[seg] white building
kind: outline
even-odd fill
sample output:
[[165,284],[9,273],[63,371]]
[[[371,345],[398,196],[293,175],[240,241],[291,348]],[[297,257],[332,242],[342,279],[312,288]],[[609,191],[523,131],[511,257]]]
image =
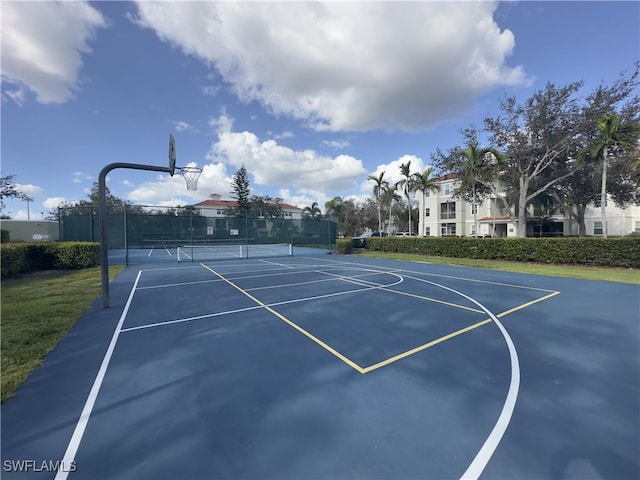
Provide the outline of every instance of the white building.
[[[419,215],[418,234],[422,236],[457,236],[486,235],[500,237],[517,237],[517,218],[512,218],[500,199],[490,198],[475,206],[466,201],[452,196],[458,176],[453,173],[436,179],[441,191],[437,193],[418,194],[419,206]],[[534,215],[533,208],[529,208],[527,223],[527,236],[549,236],[578,235],[579,229],[578,223],[559,208],[548,210],[541,215]],[[609,236],[625,236],[635,232],[640,234],[640,204],[632,205],[622,209],[616,206],[610,199],[607,203],[607,232]],[[602,235],[601,211],[599,206],[588,206],[585,216],[586,235],[595,236]]]

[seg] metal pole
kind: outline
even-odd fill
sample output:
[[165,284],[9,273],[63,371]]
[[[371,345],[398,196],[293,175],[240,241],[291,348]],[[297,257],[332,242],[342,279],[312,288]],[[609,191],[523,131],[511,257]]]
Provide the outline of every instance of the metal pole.
[[108,173],[112,170],[118,168],[123,168],[164,172],[171,173],[171,169],[167,167],[152,166],[126,163],[113,163],[104,167],[99,174],[99,214],[100,236],[100,252],[102,292],[103,308],[109,308],[109,287],[108,264],[107,224],[106,186],[106,178]]

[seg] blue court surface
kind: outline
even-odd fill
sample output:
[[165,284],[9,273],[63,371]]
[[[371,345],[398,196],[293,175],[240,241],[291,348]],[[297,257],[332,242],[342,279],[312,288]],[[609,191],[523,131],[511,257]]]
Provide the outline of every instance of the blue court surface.
[[179,262],[167,255],[132,263],[110,286],[111,307],[103,310],[99,299],[2,409],[2,478],[144,479],[640,479],[640,291],[637,285],[565,279],[420,263],[323,254]]

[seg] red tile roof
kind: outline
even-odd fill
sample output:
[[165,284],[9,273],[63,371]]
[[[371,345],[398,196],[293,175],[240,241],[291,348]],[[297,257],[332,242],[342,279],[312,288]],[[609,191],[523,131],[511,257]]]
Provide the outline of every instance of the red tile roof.
[[[233,200],[208,199],[208,200],[203,201],[196,204],[193,206],[206,207],[229,208],[233,208],[237,206],[237,201]],[[302,211],[303,209],[289,204],[283,203],[279,203],[279,204],[283,210],[292,211]]]

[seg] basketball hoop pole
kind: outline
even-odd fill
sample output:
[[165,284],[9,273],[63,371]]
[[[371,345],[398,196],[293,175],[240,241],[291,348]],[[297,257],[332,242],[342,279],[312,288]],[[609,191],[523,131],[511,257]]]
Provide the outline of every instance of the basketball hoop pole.
[[122,168],[163,172],[172,174],[172,168],[147,165],[124,163],[113,163],[104,167],[99,174],[99,214],[100,236],[100,253],[103,308],[109,308],[109,287],[108,264],[107,227],[106,183],[106,177],[109,172],[117,168]]

